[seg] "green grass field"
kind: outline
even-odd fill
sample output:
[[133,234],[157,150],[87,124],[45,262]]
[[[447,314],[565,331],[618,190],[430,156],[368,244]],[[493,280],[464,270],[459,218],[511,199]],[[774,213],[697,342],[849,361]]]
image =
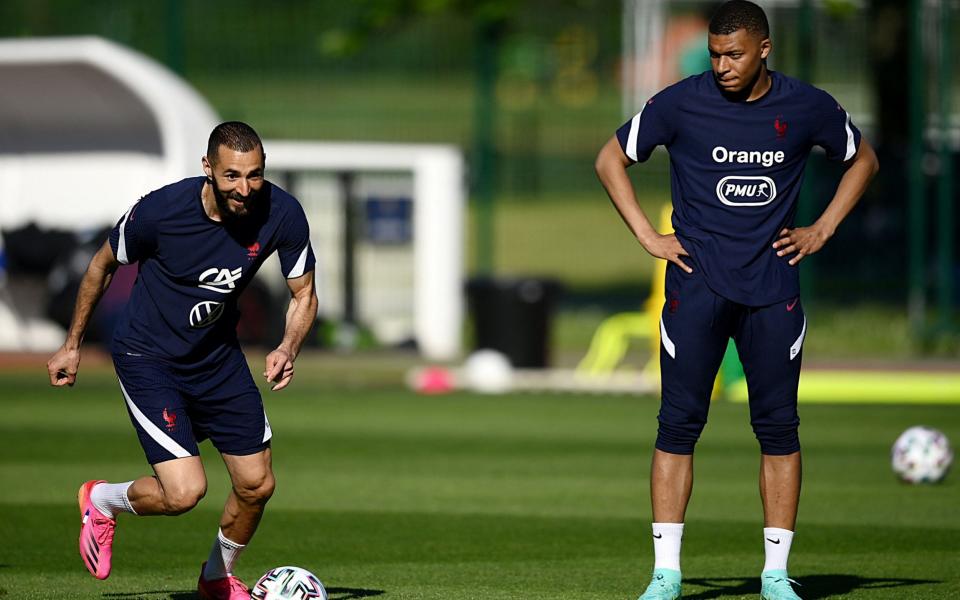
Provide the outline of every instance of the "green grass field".
[[[441,397],[416,396],[393,383],[400,370],[388,360],[369,368],[356,360],[322,356],[303,361],[292,389],[267,396],[279,485],[259,532],[237,571],[249,584],[270,567],[293,563],[317,572],[334,598],[433,599],[633,599],[643,590],[652,563],[647,477],[658,403],[653,398],[540,394],[492,397],[458,394]],[[0,536],[0,598],[193,599],[199,564],[206,557],[225,493],[225,472],[211,446],[203,445],[210,482],[208,495],[196,510],[177,518],[120,517],[112,577],[103,583],[88,576],[76,552],[76,487],[89,477],[123,481],[143,474],[146,467],[110,371],[91,360],[74,389],[54,390],[45,385],[41,360],[31,372],[0,372],[0,432],[5,440],[0,466]],[[957,472],[938,486],[914,487],[898,484],[888,468],[888,446],[902,429],[918,423],[933,424],[960,441],[960,413],[955,406],[801,406],[806,474],[798,530],[790,565],[804,598],[960,598],[960,559]],[[758,457],[745,406],[717,402],[697,454],[695,493],[688,514],[684,549],[685,599],[757,598],[763,547],[756,478]]]

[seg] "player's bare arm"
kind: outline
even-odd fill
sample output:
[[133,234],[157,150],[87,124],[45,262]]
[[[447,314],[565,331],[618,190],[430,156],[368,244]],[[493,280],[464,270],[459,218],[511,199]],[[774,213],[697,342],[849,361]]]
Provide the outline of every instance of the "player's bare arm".
[[314,272],[310,271],[299,277],[287,280],[291,295],[291,301],[287,311],[284,337],[279,346],[267,356],[264,374],[268,382],[276,383],[270,390],[278,391],[286,387],[293,378],[294,370],[293,364],[307,335],[315,320],[318,304],[314,283]]
[[636,200],[635,191],[626,170],[632,163],[624,153],[616,137],[612,136],[600,151],[595,162],[595,169],[598,177],[619,214],[636,238],[647,252],[657,258],[665,259],[676,264],[689,274],[692,270],[680,257],[689,255],[674,234],[661,235],[654,228]]
[[62,347],[48,360],[47,367],[51,385],[55,386],[74,385],[80,361],[80,346],[93,311],[103,294],[109,286],[114,272],[119,265],[108,240],[106,241],[92,259],[81,282],[71,322],[66,339]]
[[834,197],[818,220],[810,226],[791,229],[783,229],[780,233],[781,238],[773,244],[778,256],[792,256],[789,261],[789,265],[797,265],[804,257],[819,251],[834,234],[839,225],[856,205],[869,183],[879,169],[879,162],[873,149],[864,136],[860,142],[856,155],[848,163],[846,171],[841,179]]

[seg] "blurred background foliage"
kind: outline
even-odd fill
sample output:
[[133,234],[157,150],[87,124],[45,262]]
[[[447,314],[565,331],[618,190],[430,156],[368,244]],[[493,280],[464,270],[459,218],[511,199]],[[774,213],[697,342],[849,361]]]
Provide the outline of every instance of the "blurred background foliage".
[[225,118],[249,119],[265,137],[454,143],[468,150],[471,144],[476,38],[486,20],[500,28],[500,80],[495,91],[504,116],[498,124],[499,192],[537,195],[555,190],[595,191],[591,158],[620,121],[619,63],[621,12],[619,3],[590,0],[553,2],[373,1],[286,0],[268,3],[238,0],[136,2],[43,0],[0,4],[0,36],[98,34],[137,49],[173,68],[199,89]]

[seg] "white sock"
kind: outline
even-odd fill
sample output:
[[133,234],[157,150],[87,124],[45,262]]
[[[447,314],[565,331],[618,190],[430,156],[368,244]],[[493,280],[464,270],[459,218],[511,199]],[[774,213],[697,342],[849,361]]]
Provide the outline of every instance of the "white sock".
[[223,578],[232,575],[232,568],[237,558],[246,545],[239,544],[228,539],[224,536],[222,530],[218,530],[218,535],[212,546],[209,557],[203,572],[203,578],[208,581]]
[[794,533],[793,531],[777,528],[770,528],[768,527],[763,529],[764,534],[765,564],[762,571],[775,570],[786,570],[790,550]]
[[684,523],[652,523],[652,531],[654,539],[655,563],[654,568],[665,568],[680,571],[680,553]]
[[99,511],[110,518],[115,518],[116,514],[123,512],[136,514],[127,496],[127,491],[133,481],[113,484],[107,483],[103,483],[95,485],[90,492],[90,500]]

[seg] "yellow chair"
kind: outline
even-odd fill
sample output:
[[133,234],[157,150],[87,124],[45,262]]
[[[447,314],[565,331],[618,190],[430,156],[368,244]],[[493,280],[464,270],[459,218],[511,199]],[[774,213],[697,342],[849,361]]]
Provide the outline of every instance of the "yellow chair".
[[[602,378],[613,373],[624,358],[632,340],[647,339],[650,345],[650,358],[641,370],[651,381],[659,382],[660,374],[659,364],[660,350],[660,317],[665,295],[665,276],[667,261],[662,259],[654,259],[651,291],[640,312],[623,312],[608,317],[599,325],[593,336],[587,353],[577,366],[576,373],[584,377]],[[725,382],[732,383],[744,376],[734,345],[731,340],[728,347],[712,391],[712,399],[718,398],[725,389]],[[660,211],[658,232],[672,233],[672,207],[666,204]]]
[[[664,295],[666,260],[654,258],[651,292],[644,304],[642,312],[623,312],[608,317],[598,327],[592,339],[587,353],[576,368],[577,374],[592,377],[602,377],[613,372],[622,361],[629,347],[630,341],[636,339],[647,339],[650,343],[651,357],[643,369],[644,373],[659,380],[659,347],[660,343],[659,322]],[[658,231],[669,233],[673,231],[671,221],[672,209],[671,205],[665,205],[660,212]]]

